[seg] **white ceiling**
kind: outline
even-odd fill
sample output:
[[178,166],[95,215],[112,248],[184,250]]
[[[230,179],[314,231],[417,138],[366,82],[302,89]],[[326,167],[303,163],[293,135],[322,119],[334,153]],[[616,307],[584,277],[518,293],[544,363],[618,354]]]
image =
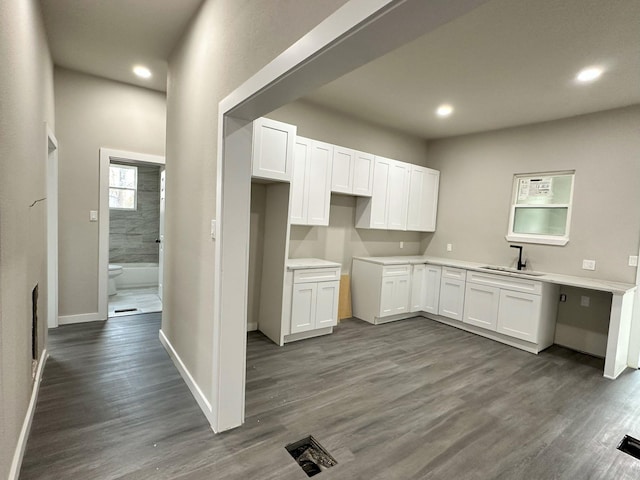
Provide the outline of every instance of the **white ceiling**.
[[[427,138],[437,138],[550,120],[640,103],[640,0],[491,0],[470,13],[443,26],[419,39],[356,70],[306,96],[306,100],[324,105],[345,113]],[[600,80],[588,85],[577,85],[573,78],[579,70],[590,65],[600,65],[606,69]],[[438,105],[445,102],[452,104],[456,111],[448,118],[440,118],[433,114]]]
[[[167,58],[203,0],[41,0],[45,25],[53,58],[56,65],[116,80],[162,91],[166,91]],[[154,73],[150,80],[139,79],[131,72],[134,64],[144,64]]]
[[[491,0],[472,12],[379,59],[364,66],[323,87],[304,98],[345,113],[426,138],[436,138],[538,122],[640,103],[640,0]],[[57,65],[112,79],[163,91],[166,87],[167,57],[203,0],[41,0],[52,55]],[[578,70],[594,63],[607,68],[600,81],[587,85],[577,85],[573,79]],[[132,74],[132,66],[139,63],[147,65],[155,75],[149,80],[140,80]],[[444,101],[455,106],[455,114],[445,119],[436,117],[433,110]]]

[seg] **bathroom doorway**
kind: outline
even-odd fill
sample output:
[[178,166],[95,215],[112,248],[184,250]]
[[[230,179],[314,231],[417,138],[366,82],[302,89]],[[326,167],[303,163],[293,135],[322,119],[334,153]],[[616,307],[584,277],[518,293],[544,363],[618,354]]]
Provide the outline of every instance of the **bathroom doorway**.
[[100,202],[100,278],[99,293],[101,318],[105,318],[162,311],[162,277],[164,229],[164,184],[165,180],[164,157],[101,149]]

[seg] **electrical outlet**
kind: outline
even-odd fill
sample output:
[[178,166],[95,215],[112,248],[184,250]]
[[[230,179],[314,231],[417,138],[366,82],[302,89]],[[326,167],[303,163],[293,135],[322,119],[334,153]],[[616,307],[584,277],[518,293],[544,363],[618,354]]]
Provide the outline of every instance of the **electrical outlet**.
[[592,271],[596,269],[596,261],[594,260],[588,260],[584,259],[582,265],[582,269],[588,270],[592,270]]
[[446,247],[447,252],[451,252],[453,249],[452,244],[450,243],[448,243]]
[[637,267],[638,265],[638,256],[629,256],[628,266]]
[[588,296],[581,296],[580,305],[583,307],[589,307],[590,305],[590,297]]
[[400,241],[400,249],[403,249],[404,247],[404,242],[402,241]]
[[564,294],[560,294],[560,298],[559,301],[562,302],[566,302],[567,298],[567,295],[563,293]]

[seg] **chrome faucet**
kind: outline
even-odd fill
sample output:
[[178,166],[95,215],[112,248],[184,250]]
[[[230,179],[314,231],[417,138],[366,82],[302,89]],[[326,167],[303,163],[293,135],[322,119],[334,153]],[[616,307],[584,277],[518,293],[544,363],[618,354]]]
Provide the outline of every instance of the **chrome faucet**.
[[523,270],[526,266],[526,262],[522,262],[522,256],[523,246],[515,245],[510,245],[511,248],[515,248],[519,249],[519,255],[517,265],[517,270]]

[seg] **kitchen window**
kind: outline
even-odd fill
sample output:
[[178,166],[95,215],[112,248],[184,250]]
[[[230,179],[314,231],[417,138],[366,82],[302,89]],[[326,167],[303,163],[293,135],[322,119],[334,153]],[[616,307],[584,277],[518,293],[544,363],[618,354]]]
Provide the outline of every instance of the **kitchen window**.
[[109,168],[109,208],[113,210],[137,210],[137,179],[138,175],[137,167],[128,165],[115,164],[111,164]]
[[513,185],[513,192],[508,233],[506,237],[508,241],[554,245],[566,245],[569,240],[569,234],[575,171],[569,171],[565,172],[555,172],[515,175]]

